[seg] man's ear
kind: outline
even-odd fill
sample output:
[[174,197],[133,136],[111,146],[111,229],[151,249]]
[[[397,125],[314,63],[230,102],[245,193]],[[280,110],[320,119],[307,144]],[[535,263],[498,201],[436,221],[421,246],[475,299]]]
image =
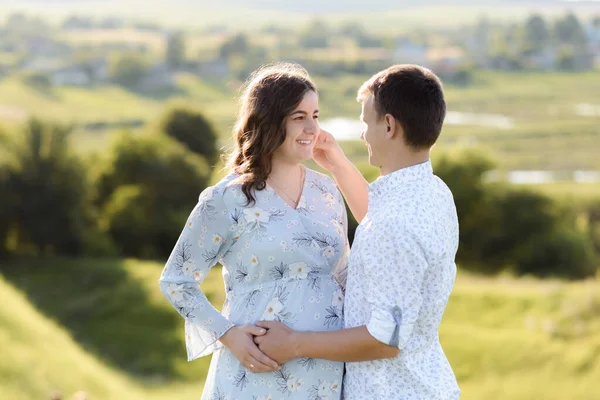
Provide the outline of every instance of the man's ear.
[[393,138],[396,134],[396,130],[398,126],[396,119],[390,114],[386,114],[384,118],[385,119],[386,127],[386,137],[389,138]]

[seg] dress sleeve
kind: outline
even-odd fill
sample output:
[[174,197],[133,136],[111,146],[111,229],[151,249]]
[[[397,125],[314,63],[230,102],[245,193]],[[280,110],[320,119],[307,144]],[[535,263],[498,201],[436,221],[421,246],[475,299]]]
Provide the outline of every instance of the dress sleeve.
[[212,306],[199,286],[213,266],[224,257],[232,243],[232,233],[235,229],[235,223],[230,217],[223,198],[224,187],[208,187],[200,196],[197,204],[192,211],[174,248],[167,261],[159,281],[160,289],[164,295],[185,320],[185,333],[188,361],[211,354],[215,349],[216,341],[234,325]]
[[383,343],[403,349],[409,340],[422,306],[422,295],[421,290],[428,263],[415,235],[396,221],[389,220],[384,223],[383,229],[373,230],[374,240],[370,241],[373,246],[362,255],[365,268],[365,278],[368,283],[371,297],[369,300],[370,318],[367,324],[367,328],[371,335]]

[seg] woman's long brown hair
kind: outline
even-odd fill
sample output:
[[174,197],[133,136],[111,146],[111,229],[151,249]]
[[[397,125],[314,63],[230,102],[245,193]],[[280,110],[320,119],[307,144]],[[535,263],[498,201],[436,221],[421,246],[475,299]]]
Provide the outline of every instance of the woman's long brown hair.
[[247,199],[248,204],[255,203],[254,191],[265,189],[267,179],[272,169],[272,157],[275,150],[280,147],[286,138],[285,125],[286,118],[300,103],[308,91],[317,91],[306,70],[297,64],[289,63],[278,63],[261,68],[253,73],[247,82],[242,96],[238,120],[233,130],[234,148],[227,164],[229,170],[237,173],[241,177],[236,181],[242,183],[242,190]]

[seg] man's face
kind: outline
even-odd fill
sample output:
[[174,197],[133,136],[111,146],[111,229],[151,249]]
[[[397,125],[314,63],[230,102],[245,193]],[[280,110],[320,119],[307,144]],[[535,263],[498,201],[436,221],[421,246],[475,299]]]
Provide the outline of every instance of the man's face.
[[375,108],[373,95],[370,95],[363,101],[362,106],[361,121],[365,124],[366,128],[361,135],[361,139],[365,141],[368,149],[369,157],[369,163],[376,167],[381,168],[385,152],[386,141],[385,136],[388,127],[385,121],[385,118],[378,117],[377,112]]

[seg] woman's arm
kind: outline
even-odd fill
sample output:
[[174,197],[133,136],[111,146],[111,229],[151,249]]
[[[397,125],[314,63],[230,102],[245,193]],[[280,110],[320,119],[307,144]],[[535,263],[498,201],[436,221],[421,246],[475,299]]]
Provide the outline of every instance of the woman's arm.
[[223,198],[225,184],[207,188],[201,195],[197,204],[191,213],[181,234],[166,264],[159,281],[161,291],[173,306],[185,318],[185,332],[188,361],[213,353],[218,339],[231,350],[241,363],[248,367],[252,364],[252,370],[259,372],[274,371],[277,367],[277,363],[265,356],[252,341],[253,336],[264,333],[260,328],[250,325],[237,327],[212,306],[199,286],[210,270],[223,257],[233,243],[234,222],[228,211]]

